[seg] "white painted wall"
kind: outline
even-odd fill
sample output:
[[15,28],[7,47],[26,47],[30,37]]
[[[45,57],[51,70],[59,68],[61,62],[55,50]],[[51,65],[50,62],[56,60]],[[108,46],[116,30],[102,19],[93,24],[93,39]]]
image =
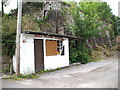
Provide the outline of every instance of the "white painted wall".
[[[51,56],[46,56],[46,47],[45,43],[46,39],[54,40],[58,40],[56,39],[50,38],[40,37],[42,38],[38,37],[34,37],[34,35],[28,34],[21,33],[23,34],[21,34],[20,53],[20,73],[23,74],[35,73],[35,67],[34,52],[34,39],[43,39],[44,43],[43,42],[44,46],[43,44],[44,48],[44,70],[56,69],[56,68],[60,67],[69,66],[69,43],[67,38],[64,39],[63,44],[65,47],[65,55],[63,56],[59,55]],[[13,59],[13,66],[15,72],[16,70],[16,61],[14,57]],[[23,41],[24,40],[27,42],[23,43]]]
[[[68,39],[67,39],[63,41],[63,45],[65,46],[65,55],[61,56],[62,55],[59,55],[55,56],[57,55],[51,56],[46,56],[46,50],[44,46],[44,64],[45,68],[44,66],[45,70],[57,69],[59,67],[69,66],[69,47],[68,42],[69,44]],[[45,41],[45,40],[44,39],[44,41]],[[44,44],[45,44],[45,43],[44,42]]]
[[[21,44],[20,53],[20,59],[21,57],[20,64],[20,72],[23,74],[30,73],[34,73],[35,72],[34,65],[34,44],[33,35],[25,34],[21,34],[21,42],[20,46]],[[23,43],[23,40],[26,40],[26,43]]]

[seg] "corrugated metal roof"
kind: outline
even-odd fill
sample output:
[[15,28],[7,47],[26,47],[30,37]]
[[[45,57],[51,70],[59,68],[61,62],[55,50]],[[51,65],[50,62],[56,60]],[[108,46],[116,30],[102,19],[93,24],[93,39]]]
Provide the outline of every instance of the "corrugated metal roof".
[[[78,37],[74,36],[63,35],[53,34],[45,33],[38,31],[26,30],[28,31],[22,31],[22,33],[31,34],[41,35],[50,36],[61,37],[73,39],[78,39]],[[80,40],[80,37],[79,38]]]

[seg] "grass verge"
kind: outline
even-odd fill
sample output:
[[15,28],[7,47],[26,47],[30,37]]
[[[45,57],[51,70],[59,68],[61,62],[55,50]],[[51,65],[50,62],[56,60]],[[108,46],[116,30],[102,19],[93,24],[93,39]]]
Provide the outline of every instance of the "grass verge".
[[40,74],[48,72],[52,72],[57,70],[61,70],[61,68],[56,68],[58,69],[50,70],[45,70],[47,71],[42,70],[36,73],[31,74],[21,75],[18,77],[16,77],[16,74],[5,76],[1,78],[3,79],[7,79],[16,80],[29,79],[38,78],[39,77],[38,74]]
[[16,74],[12,74],[14,75],[10,75],[2,77],[2,79],[6,79],[17,80],[28,79],[37,78],[40,77],[35,74],[20,75],[19,77],[16,77]]

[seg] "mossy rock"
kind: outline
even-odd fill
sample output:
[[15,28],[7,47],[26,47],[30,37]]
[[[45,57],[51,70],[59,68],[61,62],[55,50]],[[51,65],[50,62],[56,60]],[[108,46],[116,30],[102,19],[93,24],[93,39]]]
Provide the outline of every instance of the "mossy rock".
[[120,45],[115,49],[118,51],[120,51]]

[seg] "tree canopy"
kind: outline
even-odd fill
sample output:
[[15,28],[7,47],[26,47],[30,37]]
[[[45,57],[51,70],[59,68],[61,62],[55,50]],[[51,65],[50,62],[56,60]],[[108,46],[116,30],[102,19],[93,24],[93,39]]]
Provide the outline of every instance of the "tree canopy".
[[73,17],[75,24],[73,27],[73,31],[75,35],[80,36],[84,38],[89,38],[93,36],[96,36],[100,33],[98,32],[104,32],[102,31],[107,30],[109,29],[110,31],[111,27],[112,19],[111,20],[112,14],[111,10],[109,6],[109,4],[108,6],[106,2],[81,2],[79,3],[71,3],[71,5],[70,9],[69,9]]

